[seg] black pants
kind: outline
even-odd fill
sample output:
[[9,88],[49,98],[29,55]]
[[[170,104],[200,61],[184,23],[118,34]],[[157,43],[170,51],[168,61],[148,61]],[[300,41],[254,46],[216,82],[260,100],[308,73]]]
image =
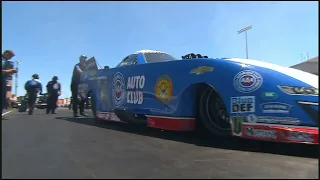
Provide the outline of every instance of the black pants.
[[28,93],[28,99],[29,113],[32,113],[34,109],[35,104],[37,99],[37,93]]
[[54,113],[56,108],[57,108],[57,105],[56,104],[58,99],[58,95],[53,94],[49,96],[48,95],[47,102],[47,108],[46,113],[49,113],[51,110],[51,113]]
[[79,105],[79,109],[80,113],[84,113],[84,108],[85,100],[81,99],[79,103],[78,96],[78,84],[71,84],[72,100],[72,106],[74,114],[76,114],[78,109],[78,105]]

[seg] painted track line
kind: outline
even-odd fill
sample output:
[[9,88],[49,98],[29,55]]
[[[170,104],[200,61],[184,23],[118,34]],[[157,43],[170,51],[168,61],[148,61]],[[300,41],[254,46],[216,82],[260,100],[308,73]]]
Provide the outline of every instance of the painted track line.
[[10,113],[14,111],[15,110],[10,110],[10,111],[3,113],[2,112],[2,116],[3,116]]

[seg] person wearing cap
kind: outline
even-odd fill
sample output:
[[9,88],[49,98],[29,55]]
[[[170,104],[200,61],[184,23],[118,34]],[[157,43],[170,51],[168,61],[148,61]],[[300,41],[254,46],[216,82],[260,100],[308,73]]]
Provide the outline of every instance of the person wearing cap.
[[28,99],[28,104],[29,110],[28,114],[31,115],[33,114],[34,107],[37,99],[38,93],[42,94],[42,84],[40,80],[39,81],[39,76],[38,74],[34,74],[32,77],[32,79],[27,81],[25,84],[25,90],[27,91]]
[[71,83],[72,100],[72,104],[73,112],[74,117],[79,117],[78,112],[78,104],[79,106],[80,115],[84,116],[88,116],[87,115],[84,111],[84,107],[85,101],[82,97],[79,103],[78,96],[78,87],[80,83],[80,75],[83,71],[84,70],[85,62],[88,56],[82,55],[79,57],[79,63],[74,66],[72,78]]
[[49,81],[46,87],[47,87],[47,91],[48,95],[47,100],[47,105],[46,114],[49,114],[51,110],[51,114],[56,114],[55,111],[57,107],[56,103],[57,103],[58,98],[61,94],[61,85],[58,81],[58,77],[56,76],[55,75],[52,79],[52,81]]
[[[10,63],[8,63],[10,59],[12,59],[15,55],[13,51],[11,50],[7,50],[2,53],[2,113],[6,104],[6,99],[7,99],[6,95],[7,93],[6,88],[8,81],[13,74],[17,72],[17,70],[12,68],[7,65]],[[2,116],[2,119],[8,119],[6,118]]]

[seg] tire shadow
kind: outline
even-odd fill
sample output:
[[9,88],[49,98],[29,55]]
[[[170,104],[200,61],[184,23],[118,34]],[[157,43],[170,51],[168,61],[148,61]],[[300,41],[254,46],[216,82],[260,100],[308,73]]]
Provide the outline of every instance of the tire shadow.
[[55,119],[63,120],[68,121],[74,123],[78,123],[97,127],[112,130],[130,133],[157,138],[168,140],[181,142],[195,145],[200,146],[216,148],[223,149],[243,151],[265,153],[282,155],[302,157],[311,158],[318,158],[319,154],[319,145],[295,144],[283,143],[262,141],[245,139],[234,137],[226,137],[222,138],[214,137],[207,133],[183,132],[179,132],[162,130],[151,128],[145,126],[103,121],[99,124],[95,123],[94,119],[90,117],[82,117],[78,118],[68,117],[56,117]]

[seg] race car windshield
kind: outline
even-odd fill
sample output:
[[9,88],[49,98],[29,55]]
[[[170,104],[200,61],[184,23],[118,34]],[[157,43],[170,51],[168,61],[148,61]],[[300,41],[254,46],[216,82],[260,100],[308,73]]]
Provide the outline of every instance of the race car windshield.
[[160,62],[168,61],[177,60],[176,58],[172,56],[165,53],[145,53],[144,55],[147,62],[147,63]]

